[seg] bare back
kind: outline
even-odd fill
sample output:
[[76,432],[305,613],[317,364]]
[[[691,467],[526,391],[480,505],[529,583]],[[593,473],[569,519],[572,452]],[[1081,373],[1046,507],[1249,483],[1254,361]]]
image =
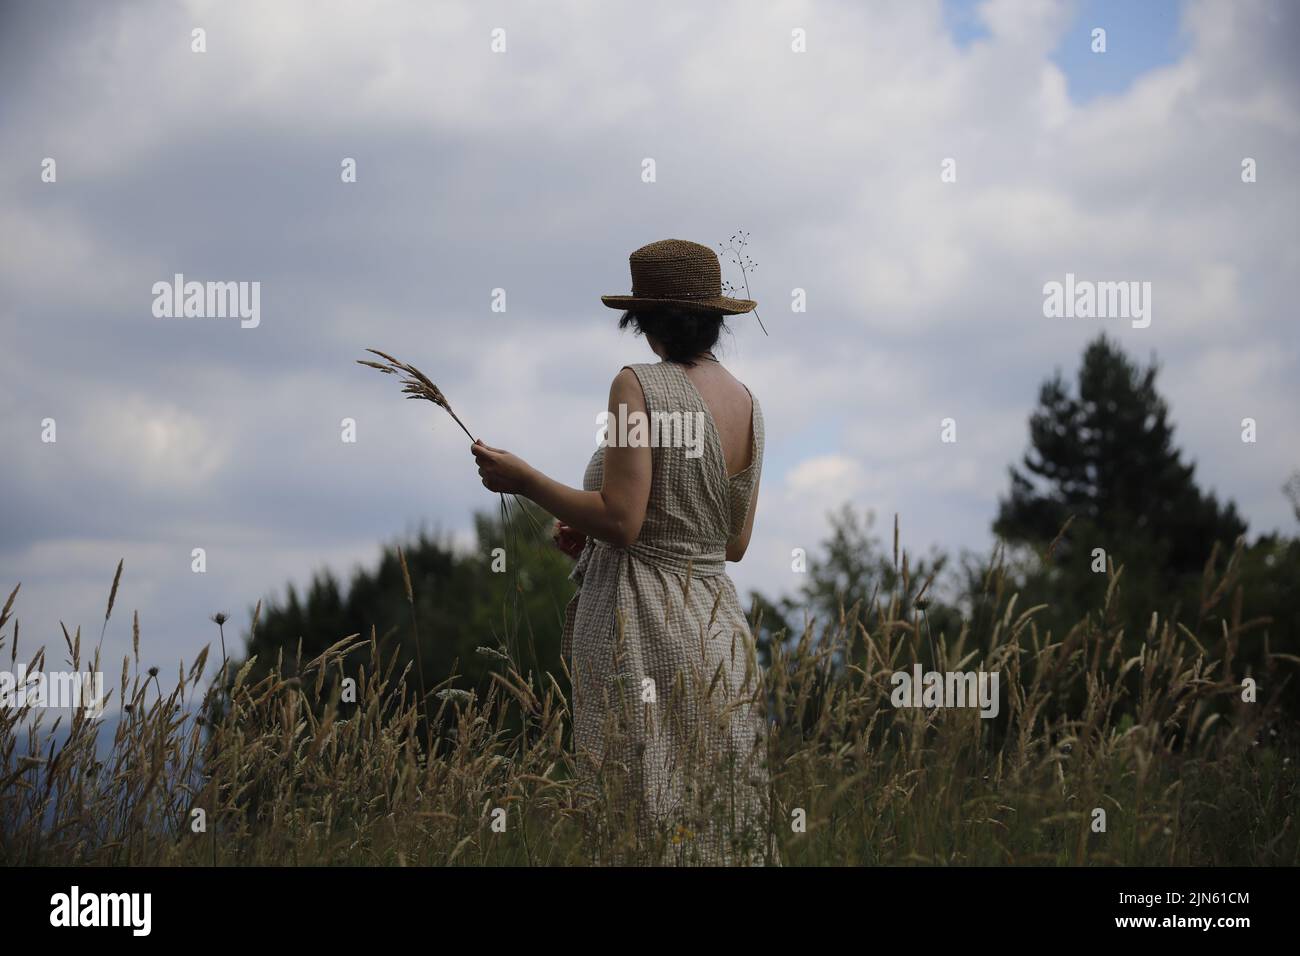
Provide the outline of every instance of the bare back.
[[752,418],[753,402],[748,389],[718,362],[704,359],[689,367],[684,367],[684,372],[699,393],[717,428],[729,477],[739,474],[752,464],[754,439]]

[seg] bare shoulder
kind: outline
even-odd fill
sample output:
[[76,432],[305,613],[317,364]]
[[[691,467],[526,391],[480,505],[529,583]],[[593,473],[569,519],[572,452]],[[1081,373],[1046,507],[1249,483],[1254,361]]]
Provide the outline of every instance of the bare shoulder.
[[757,405],[757,401],[748,386],[738,378],[729,370],[724,367],[720,367],[725,374],[727,389],[732,399],[742,405]]
[[623,367],[616,375],[611,383],[610,392],[611,403],[620,402],[625,404],[638,403],[644,404],[644,396],[640,381],[632,367]]

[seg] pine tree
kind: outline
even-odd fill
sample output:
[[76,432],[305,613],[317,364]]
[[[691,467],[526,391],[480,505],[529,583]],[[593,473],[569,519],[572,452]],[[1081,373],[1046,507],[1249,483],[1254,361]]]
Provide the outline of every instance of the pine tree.
[[1194,464],[1184,463],[1175,443],[1167,406],[1155,388],[1157,365],[1140,368],[1103,335],[1086,347],[1075,394],[1058,373],[1041,387],[1040,406],[1030,417],[1031,448],[1024,458],[1023,470],[1011,467],[1011,492],[1001,503],[994,531],[1005,539],[1042,546],[1053,540],[1070,515],[1075,517],[1078,530],[1063,541],[1064,558],[1086,528],[1102,546],[1137,548],[1146,560],[1159,562],[1156,577],[1165,581],[1200,571],[1216,543],[1229,548],[1247,529],[1231,501],[1221,506],[1214,495],[1201,492],[1194,480]]

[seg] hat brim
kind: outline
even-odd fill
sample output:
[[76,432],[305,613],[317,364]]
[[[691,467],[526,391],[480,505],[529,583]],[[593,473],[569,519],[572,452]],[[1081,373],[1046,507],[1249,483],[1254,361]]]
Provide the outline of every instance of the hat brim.
[[756,309],[756,301],[720,296],[705,298],[679,299],[675,298],[657,298],[628,295],[601,295],[601,302],[609,308],[627,310],[635,310],[638,306],[653,305],[673,305],[695,310],[730,315],[746,313]]

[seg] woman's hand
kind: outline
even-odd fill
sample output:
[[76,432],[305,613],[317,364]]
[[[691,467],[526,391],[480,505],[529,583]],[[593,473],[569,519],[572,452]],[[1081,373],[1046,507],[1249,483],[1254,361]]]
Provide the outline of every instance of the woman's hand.
[[484,487],[493,492],[509,494],[520,494],[527,495],[537,473],[524,460],[507,451],[486,445],[479,438],[470,447],[478,465],[478,470]]
[[576,560],[580,555],[586,543],[588,536],[557,519],[554,528],[552,537],[558,549],[568,556]]

